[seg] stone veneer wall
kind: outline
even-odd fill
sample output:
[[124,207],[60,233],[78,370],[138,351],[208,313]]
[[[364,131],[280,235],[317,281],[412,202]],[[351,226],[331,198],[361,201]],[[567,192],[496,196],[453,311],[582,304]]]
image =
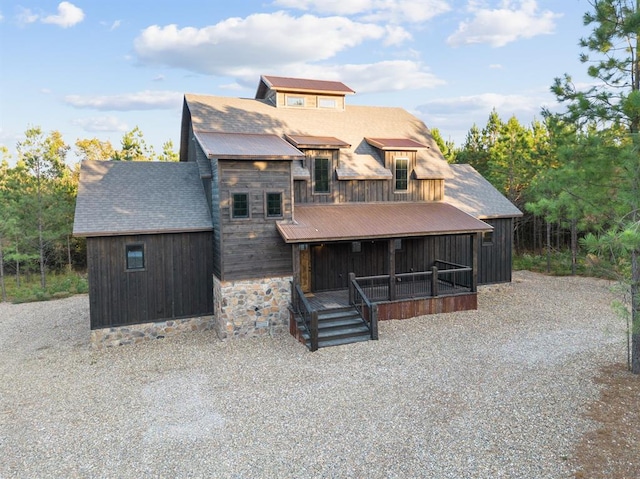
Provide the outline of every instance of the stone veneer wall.
[[221,339],[252,337],[281,334],[288,332],[289,305],[292,276],[236,281],[221,281],[214,276],[214,318],[216,332]]
[[136,344],[145,341],[163,338],[190,331],[201,331],[213,329],[214,325],[214,318],[210,316],[170,320],[159,322],[137,324],[92,330],[91,333],[91,343],[94,348],[101,349],[108,347],[129,344]]

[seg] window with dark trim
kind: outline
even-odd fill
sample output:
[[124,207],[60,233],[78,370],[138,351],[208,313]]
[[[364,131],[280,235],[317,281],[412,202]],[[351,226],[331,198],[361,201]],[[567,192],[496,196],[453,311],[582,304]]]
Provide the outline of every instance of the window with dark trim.
[[136,270],[143,270],[145,266],[144,244],[130,244],[126,246],[126,269],[131,271]]
[[239,219],[244,219],[249,218],[249,197],[248,193],[234,193],[232,196],[232,218]]
[[314,193],[330,193],[330,165],[331,163],[329,158],[315,158],[314,163]]
[[407,191],[408,187],[408,158],[395,158],[395,191]]
[[482,235],[482,244],[483,246],[487,245],[492,245],[493,243],[493,231],[484,231]]
[[266,210],[266,217],[282,217],[282,193],[278,192],[267,192],[265,196]]
[[394,239],[394,249],[397,253],[397,251],[402,251],[402,239]]

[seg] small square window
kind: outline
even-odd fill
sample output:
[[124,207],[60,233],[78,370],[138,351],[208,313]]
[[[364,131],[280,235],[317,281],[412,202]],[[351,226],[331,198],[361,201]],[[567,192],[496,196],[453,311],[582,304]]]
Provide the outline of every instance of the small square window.
[[394,247],[395,251],[401,251],[402,249],[402,239],[395,239],[394,242]]
[[245,218],[249,218],[249,199],[247,193],[234,193],[232,196],[232,217],[241,219]]
[[484,231],[482,235],[482,245],[489,245],[493,244],[493,231]]
[[145,268],[144,245],[140,244],[134,244],[130,245],[126,245],[126,270],[141,270]]
[[305,105],[305,101],[304,97],[298,96],[287,96],[287,106],[294,107],[304,107]]
[[351,243],[352,247],[352,253],[361,253],[362,247],[361,243],[360,241],[356,241]]
[[282,193],[266,193],[266,207],[267,217],[282,217]]

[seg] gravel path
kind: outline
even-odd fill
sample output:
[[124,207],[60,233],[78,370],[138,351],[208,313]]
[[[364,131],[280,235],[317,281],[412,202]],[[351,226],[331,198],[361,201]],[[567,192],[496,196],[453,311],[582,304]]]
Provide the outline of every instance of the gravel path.
[[380,341],[324,349],[312,354],[290,337],[220,342],[209,332],[94,352],[88,345],[88,298],[84,295],[52,302],[15,305],[0,303],[0,478],[200,478],[419,477],[442,478],[572,478],[567,462],[578,439],[594,425],[582,415],[586,404],[598,396],[598,386],[591,381],[599,366],[625,360],[624,323],[611,312],[610,282],[583,278],[553,278],[527,272],[517,272],[513,284],[481,287],[479,310],[380,323]]

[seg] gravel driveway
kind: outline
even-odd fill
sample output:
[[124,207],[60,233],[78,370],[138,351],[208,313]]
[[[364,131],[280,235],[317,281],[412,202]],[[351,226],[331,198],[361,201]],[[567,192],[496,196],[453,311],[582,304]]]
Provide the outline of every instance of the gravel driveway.
[[380,323],[380,340],[309,352],[290,336],[221,342],[211,332],[190,334],[175,338],[96,351],[89,347],[88,297],[78,296],[53,302],[18,305],[0,303],[0,478],[201,478],[419,477],[440,478],[572,478],[568,462],[579,436],[595,426],[582,415],[586,404],[598,396],[598,386],[592,380],[599,366],[626,360],[623,323],[611,310],[610,282],[595,279],[547,277],[529,272],[516,272],[513,284],[481,287],[478,310]]

